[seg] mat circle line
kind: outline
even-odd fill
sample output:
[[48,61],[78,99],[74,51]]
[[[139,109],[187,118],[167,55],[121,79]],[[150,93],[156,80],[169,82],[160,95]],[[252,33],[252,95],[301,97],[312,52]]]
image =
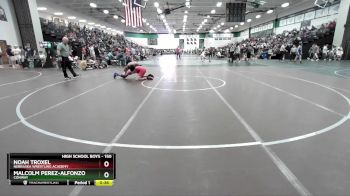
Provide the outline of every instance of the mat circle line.
[[0,84],[0,87],[13,84],[20,83],[28,81],[33,80],[41,76],[42,74],[42,72],[32,71],[28,71],[24,73],[31,73],[29,72],[38,73],[38,75],[31,77],[30,77],[26,79],[16,81],[4,83],[2,84]]
[[334,71],[334,74],[341,77],[345,78],[349,78],[350,80],[350,76],[348,76],[338,73],[344,71],[349,71],[349,69],[341,69],[343,70],[338,70]]
[[[212,90],[212,88],[211,87],[195,89],[176,89],[160,88],[156,88],[149,86],[145,85],[146,81],[144,81],[141,83],[143,87],[151,89],[159,90],[164,91],[169,91],[182,92],[186,92],[201,91]],[[214,88],[220,88],[226,85],[226,82],[224,80],[212,77],[205,77],[214,80],[221,81],[219,82],[223,83],[217,86],[214,86]],[[191,77],[204,78],[203,76],[189,76]]]

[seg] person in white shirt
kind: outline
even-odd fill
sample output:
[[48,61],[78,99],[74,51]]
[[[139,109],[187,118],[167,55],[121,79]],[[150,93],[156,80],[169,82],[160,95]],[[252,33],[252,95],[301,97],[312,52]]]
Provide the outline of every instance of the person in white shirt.
[[285,60],[285,55],[287,51],[284,44],[282,44],[280,48],[280,56],[281,54],[280,60],[283,61]]
[[19,64],[20,64],[21,58],[20,52],[21,54],[21,52],[19,48],[17,47],[19,46],[14,46],[13,53],[14,54],[16,63],[15,62],[16,66]]
[[322,57],[324,61],[326,61],[328,57],[328,45],[327,44],[323,46],[322,53]]
[[340,61],[343,55],[343,49],[340,45],[338,48],[337,46],[336,55],[336,60]]
[[205,61],[206,59],[210,60],[209,59],[208,57],[207,59],[207,51],[205,50],[203,50],[200,56],[202,61]]

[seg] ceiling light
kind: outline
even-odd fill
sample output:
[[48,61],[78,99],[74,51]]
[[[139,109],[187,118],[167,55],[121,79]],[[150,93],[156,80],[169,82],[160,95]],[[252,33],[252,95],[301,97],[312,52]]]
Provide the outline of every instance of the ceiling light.
[[74,16],[69,16],[66,18],[71,19],[72,19],[72,20],[77,18]]
[[207,18],[210,18],[210,15],[207,15]]
[[101,26],[101,28],[105,29],[107,27],[105,26]]
[[85,20],[79,20],[79,22],[84,23],[87,21]]
[[247,19],[247,22],[251,22],[253,20],[251,19]]
[[123,23],[125,23],[125,20],[123,19],[120,21]]
[[158,8],[157,7],[157,12],[158,14],[162,14],[162,10]]
[[216,6],[219,7],[223,6],[222,5],[222,2],[217,2]]
[[44,11],[48,9],[45,7],[38,7],[37,10],[42,11]]
[[218,25],[217,28],[220,28],[222,26]]
[[120,18],[116,15],[114,15],[113,18],[117,19]]
[[102,25],[98,24],[95,24],[96,27],[100,27]]
[[244,25],[246,23],[242,22],[241,21],[240,25]]
[[190,6],[190,2],[187,1],[185,4],[188,8]]
[[89,22],[91,23],[87,23],[90,25],[94,25],[96,23]]
[[146,25],[149,26],[150,25],[147,21]]
[[157,9],[159,7],[159,3],[158,2],[154,2],[154,5]]
[[111,28],[107,28],[107,30],[111,30]]
[[273,13],[274,10],[271,9],[267,11],[267,14],[269,14]]
[[284,8],[289,6],[289,3],[287,2],[285,3],[284,3],[280,6]]
[[230,32],[229,29],[227,29],[223,32],[228,33]]
[[162,18],[163,20],[165,17],[163,14],[159,16]]
[[233,30],[233,27],[230,27],[231,30]]
[[59,16],[62,15],[64,14],[61,12],[56,12],[53,14]]
[[90,7],[96,8],[98,6],[94,3],[90,3]]
[[187,18],[189,16],[185,15],[184,14],[184,18]]
[[216,11],[213,9],[212,11],[211,9],[211,14],[215,14]]
[[212,33],[215,31],[213,30],[208,31],[211,33]]
[[105,14],[109,14],[109,11],[107,10],[103,10],[104,15]]
[[222,22],[221,25],[222,26],[226,23]]
[[208,20],[206,19],[204,19],[205,24]]
[[187,14],[188,13],[187,9],[184,13]]
[[147,20],[144,18],[142,18],[142,21],[145,23]]
[[216,30],[218,28],[215,27],[212,29]]
[[256,15],[257,20],[259,18],[261,18],[261,15]]
[[235,28],[238,28],[238,25],[235,25]]

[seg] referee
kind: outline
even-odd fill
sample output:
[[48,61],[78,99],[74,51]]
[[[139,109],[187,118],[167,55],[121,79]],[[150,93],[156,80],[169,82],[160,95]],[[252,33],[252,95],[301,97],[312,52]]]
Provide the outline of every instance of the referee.
[[75,73],[71,65],[71,63],[68,57],[69,57],[70,53],[70,48],[68,44],[69,39],[67,37],[63,37],[62,42],[63,43],[58,44],[57,49],[57,53],[58,57],[61,57],[61,63],[62,69],[65,79],[70,79],[66,71],[67,67],[72,74],[74,78],[78,76],[80,76],[79,75]]

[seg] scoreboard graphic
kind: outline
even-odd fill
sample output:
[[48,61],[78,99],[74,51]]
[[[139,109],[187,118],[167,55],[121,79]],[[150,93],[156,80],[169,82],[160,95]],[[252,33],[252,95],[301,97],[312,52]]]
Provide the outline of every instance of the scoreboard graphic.
[[86,186],[112,186],[116,177],[116,166],[115,161],[116,155],[113,153],[9,153],[7,156],[7,178],[11,185],[59,185]]

